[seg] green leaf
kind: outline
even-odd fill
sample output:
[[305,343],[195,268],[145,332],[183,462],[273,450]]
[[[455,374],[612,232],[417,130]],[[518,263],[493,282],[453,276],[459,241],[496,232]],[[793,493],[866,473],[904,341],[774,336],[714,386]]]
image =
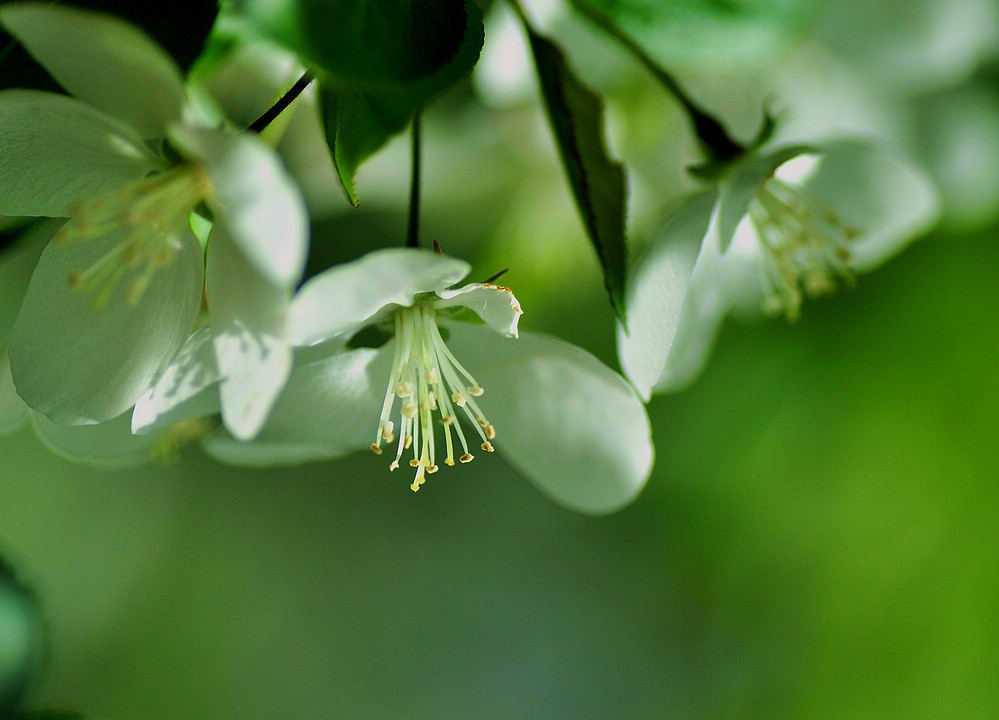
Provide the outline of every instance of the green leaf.
[[624,172],[621,164],[610,158],[604,142],[602,102],[576,78],[559,48],[527,27],[545,104],[574,196],[587,232],[595,248],[603,270],[605,283],[613,308],[623,322],[626,312],[624,291],[626,268],[625,222],[626,192]]
[[[62,3],[115,15],[140,27],[173,57],[182,70],[186,71],[202,51],[218,12],[218,3],[197,0],[176,3],[138,2],[131,0],[75,0]],[[61,88],[48,74],[10,35],[0,28],[0,88],[15,87],[61,92]]]
[[306,63],[355,83],[406,83],[428,76],[449,64],[465,42],[467,9],[465,0],[236,0],[236,11],[251,22],[263,33],[297,53]]
[[484,35],[481,13],[474,4],[469,3],[464,38],[459,50],[445,66],[415,82],[361,83],[331,76],[320,83],[320,103],[327,143],[339,178],[352,204],[358,206],[359,200],[354,184],[354,177],[359,166],[385,144],[391,136],[403,130],[418,110],[445,89],[469,73],[477,60],[482,46]]
[[667,67],[690,69],[703,73],[715,70],[727,70],[770,61],[810,21],[815,0],[571,0],[576,8],[613,34],[622,33],[632,39],[655,61]]

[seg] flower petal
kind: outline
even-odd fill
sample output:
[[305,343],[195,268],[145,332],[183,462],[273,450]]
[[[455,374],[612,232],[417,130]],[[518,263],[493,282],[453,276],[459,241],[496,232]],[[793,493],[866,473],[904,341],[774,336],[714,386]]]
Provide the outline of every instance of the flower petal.
[[698,255],[705,240],[718,192],[711,191],[699,194],[685,202],[655,235],[646,253],[637,263],[628,284],[628,298],[629,318],[627,330],[618,324],[618,349],[621,367],[646,402],[661,376],[682,323],[696,322],[697,312],[683,311]]
[[734,236],[736,228],[746,214],[751,200],[756,197],[763,185],[779,166],[796,156],[817,151],[806,146],[790,146],[780,148],[766,155],[751,154],[740,160],[732,167],[720,186],[718,217],[718,235],[720,242],[720,250],[723,254],[728,248]]
[[232,240],[257,272],[277,288],[293,289],[300,280],[304,267],[308,241],[308,224],[304,200],[274,151],[257,138],[246,135],[233,135],[221,130],[206,130],[177,126],[172,129],[170,136],[184,151],[203,162],[213,183],[214,195],[208,202],[218,221],[224,224]]
[[0,341],[0,433],[10,432],[20,427],[27,415],[28,409],[16,392],[10,370],[9,358],[5,344]]
[[105,305],[96,309],[91,294],[69,287],[68,276],[93,264],[123,240],[120,231],[89,240],[66,243],[55,240],[49,243],[40,258],[10,337],[11,370],[19,393],[29,406],[61,424],[92,424],[113,418],[130,408],[180,347],[193,325],[201,302],[203,283],[203,257],[201,247],[188,229],[181,229],[171,238],[174,256],[168,265],[158,268],[137,303],[126,300],[127,281],[119,282]]
[[38,413],[31,413],[31,417],[39,438],[54,451],[70,459],[117,466],[141,464],[151,459],[156,439],[153,435],[141,436],[133,435],[130,430],[130,413],[126,412],[114,418],[94,425],[63,425],[54,423]]
[[190,335],[173,360],[162,373],[155,383],[136,403],[132,414],[131,427],[133,433],[144,434],[172,423],[203,415],[214,414],[220,411],[218,390],[215,386],[221,378],[215,358],[211,328],[207,326],[198,329]]
[[225,462],[240,465],[264,465],[287,464],[339,457],[369,446],[377,431],[377,420],[392,362],[391,342],[380,350],[364,348],[343,352],[331,352],[325,347],[300,352],[288,383],[274,407],[266,426],[252,443],[241,443],[222,431],[204,442],[207,453]]
[[463,260],[441,256],[429,251],[409,248],[390,248],[369,253],[355,261],[331,268],[306,282],[295,297],[291,310],[289,330],[292,340],[299,345],[309,345],[343,334],[350,334],[371,320],[388,305],[411,306],[416,294],[441,290],[463,279],[471,269]]
[[6,4],[0,11],[0,20],[6,27],[66,90],[81,100],[131,124],[145,138],[162,138],[167,124],[180,118],[185,99],[181,72],[171,58],[141,30],[113,16],[47,3]]
[[464,323],[447,323],[451,331],[447,346],[485,389],[485,395],[477,401],[497,431],[496,448],[518,470],[555,501],[571,509],[590,514],[611,513],[632,501],[647,481],[653,462],[651,430],[644,406],[632,387],[621,377],[584,350],[550,336],[525,331],[518,340],[506,339],[483,327]]
[[7,90],[0,93],[0,146],[3,150],[3,161],[0,165],[0,214],[16,216],[35,216],[66,217],[79,201],[112,191],[124,184],[138,180],[162,164],[145,147],[133,129],[69,97],[31,90]]
[[218,221],[209,242],[207,273],[207,296],[217,367],[222,379],[219,388],[222,418],[227,429],[240,440],[249,440],[258,433],[288,377],[292,364],[292,348],[286,337],[285,326],[291,291],[276,288],[260,276],[234,244],[228,228]]
[[815,174],[804,182],[806,189],[841,214],[847,221],[860,229],[860,235],[854,242],[852,248],[854,269],[859,272],[869,271],[894,255],[912,240],[932,228],[941,214],[941,205],[937,191],[927,174],[910,161],[883,148],[859,142],[838,142],[825,145]]
[[504,336],[517,338],[518,334],[518,324],[522,311],[519,303],[509,288],[491,284],[472,283],[459,289],[437,291],[438,295],[441,299],[433,304],[438,309],[457,306],[467,307],[475,312],[494,330]]

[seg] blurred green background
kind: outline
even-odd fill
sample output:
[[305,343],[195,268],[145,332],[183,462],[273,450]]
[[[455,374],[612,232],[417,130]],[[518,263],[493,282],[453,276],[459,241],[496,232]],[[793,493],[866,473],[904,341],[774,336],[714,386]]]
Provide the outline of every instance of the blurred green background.
[[998,716],[999,583],[996,572],[999,457],[996,359],[999,250],[990,231],[965,239],[933,236],[838,297],[810,304],[800,325],[729,326],[702,381],[687,392],[651,403],[659,459],[649,486],[634,505],[609,518],[587,518],[560,510],[491,457],[414,494],[367,455],[298,469],[247,471],[216,465],[191,449],[175,464],[130,472],[89,469],[57,460],[25,432],[4,440],[0,454],[0,544],[40,594],[50,625],[51,661],[32,704],[81,709],[113,718],[892,718]]
[[[822,126],[834,104],[847,128],[870,126],[933,167],[948,205],[943,227],[849,289],[805,305],[799,324],[727,325],[702,379],[689,390],[650,403],[658,460],[648,486],[633,505],[607,518],[580,517],[554,505],[503,464],[501,452],[433,479],[418,495],[369,454],[298,468],[251,471],[219,465],[191,446],[174,463],[122,471],[61,461],[25,430],[0,438],[0,552],[37,593],[48,623],[49,660],[27,706],[77,710],[112,720],[467,719],[890,719],[999,717],[999,575],[999,320],[999,243],[999,121],[995,61],[979,63],[978,47],[990,31],[973,13],[993,1],[885,3],[894,24],[827,22],[828,44],[859,53],[855,76],[805,41],[756,86],[694,74],[683,79],[746,138],[759,121],[760,98],[776,88],[789,103],[788,125],[799,131]],[[428,112],[423,236],[474,262],[476,280],[502,269],[525,309],[522,327],[557,333],[616,367],[613,320],[535,97],[491,100],[479,85],[465,82]],[[623,53],[591,41],[569,52],[584,78],[607,96],[611,144],[631,169],[630,235],[638,250],[689,181],[681,173],[694,145],[676,108]],[[404,238],[409,157],[404,138],[365,166],[357,178],[363,208],[349,212],[315,138],[295,144],[297,114],[281,150],[303,184],[315,218],[312,270]],[[904,51],[925,46],[939,51],[925,65],[951,73],[917,90],[892,64],[914,68]],[[877,43],[845,43],[853,31],[884,34],[890,57],[869,58]],[[966,24],[953,31],[933,13],[945,5]],[[915,30],[952,32],[931,42],[898,18],[926,20]],[[872,66],[892,80],[862,87]],[[865,5],[828,3],[833,12]]]

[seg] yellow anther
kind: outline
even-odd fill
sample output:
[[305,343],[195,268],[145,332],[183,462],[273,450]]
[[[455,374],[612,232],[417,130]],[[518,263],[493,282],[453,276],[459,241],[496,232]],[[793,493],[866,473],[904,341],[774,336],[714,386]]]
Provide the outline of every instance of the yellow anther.
[[411,419],[415,418],[417,414],[418,410],[417,405],[411,402],[407,402],[402,404],[401,410],[401,414],[405,417]]
[[470,396],[477,397],[482,396],[484,392],[484,388],[477,386],[470,386],[466,388],[466,390]]
[[415,459],[411,459],[409,463],[411,467],[419,467],[420,465],[420,461],[414,458]]
[[452,401],[459,407],[464,407],[466,403],[466,399],[461,393],[456,392],[452,394]]
[[444,416],[439,419],[439,423],[443,425],[452,425],[454,418],[451,416]]
[[459,460],[462,463],[466,463],[471,462],[474,458],[474,456],[468,453],[466,453],[460,457]]
[[490,452],[494,452],[494,448],[489,441],[482,443],[481,448],[485,451]]
[[396,384],[394,391],[396,395],[401,398],[410,397],[413,393],[413,387],[411,383],[405,381],[401,381]]
[[490,440],[495,439],[496,435],[496,430],[492,424],[487,424],[485,427],[485,431],[486,437]]
[[425,372],[425,379],[428,384],[432,385],[437,383],[437,371],[433,368],[427,368]]
[[373,443],[370,446],[370,447],[373,453],[377,455],[382,455],[382,450],[377,444]]
[[428,474],[432,474],[436,473],[439,469],[440,468],[436,465],[428,465],[426,468],[426,473]]

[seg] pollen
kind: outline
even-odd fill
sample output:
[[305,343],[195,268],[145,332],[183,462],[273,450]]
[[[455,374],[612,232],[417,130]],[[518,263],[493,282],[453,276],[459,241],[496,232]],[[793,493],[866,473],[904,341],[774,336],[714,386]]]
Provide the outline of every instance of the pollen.
[[[417,301],[414,306],[399,309],[394,316],[395,329],[393,366],[387,384],[373,450],[380,454],[383,443],[390,444],[397,440],[396,451],[389,467],[395,470],[406,452],[411,452],[409,465],[417,470],[410,488],[416,491],[426,482],[426,476],[437,473],[441,464],[452,468],[458,462],[464,464],[471,461],[469,429],[479,436],[480,447],[487,452],[494,452],[490,441],[496,438],[496,430],[485,416],[476,399],[484,395],[484,390],[447,348],[437,326],[437,312],[429,303]],[[462,415],[468,423],[459,422]]]

